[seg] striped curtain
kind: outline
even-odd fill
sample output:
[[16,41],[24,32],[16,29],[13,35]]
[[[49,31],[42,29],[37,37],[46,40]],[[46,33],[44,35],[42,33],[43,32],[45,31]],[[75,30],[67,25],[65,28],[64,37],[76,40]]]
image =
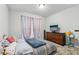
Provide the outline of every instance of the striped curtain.
[[39,39],[37,38],[41,39],[42,37],[42,22],[41,18],[28,16],[21,16],[22,24],[22,31],[23,37],[30,38],[36,38]]
[[26,16],[28,17],[25,16],[21,16],[22,24],[22,33],[23,37],[30,37],[31,27],[31,21],[30,17]]
[[34,30],[34,37],[38,39],[39,38],[41,38],[41,25],[40,27],[41,22],[40,24],[41,19],[39,18],[35,18],[33,22]]

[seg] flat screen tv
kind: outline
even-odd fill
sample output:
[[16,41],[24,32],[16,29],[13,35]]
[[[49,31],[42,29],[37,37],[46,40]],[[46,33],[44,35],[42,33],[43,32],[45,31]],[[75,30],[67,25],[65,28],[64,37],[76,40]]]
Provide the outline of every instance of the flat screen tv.
[[50,25],[50,30],[53,32],[59,32],[59,28],[58,25]]

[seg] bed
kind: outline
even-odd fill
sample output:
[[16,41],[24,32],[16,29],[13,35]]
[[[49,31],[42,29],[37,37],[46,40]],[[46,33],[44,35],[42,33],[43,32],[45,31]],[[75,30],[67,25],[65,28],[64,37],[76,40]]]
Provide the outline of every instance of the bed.
[[[8,47],[5,48],[5,54],[8,55],[46,55],[56,52],[57,50],[53,42],[52,42],[45,40],[39,40],[45,42],[47,44],[37,48],[34,48],[26,42],[25,41],[24,39],[18,39],[18,41],[16,42],[11,43]],[[0,45],[0,54],[2,55],[4,50],[3,49]]]
[[19,39],[16,45],[16,47],[15,52],[16,50],[15,55],[46,55],[56,52],[57,50],[54,44],[52,44],[54,43],[46,40],[39,40],[45,42],[47,44],[37,48],[34,48],[23,40],[21,39]]

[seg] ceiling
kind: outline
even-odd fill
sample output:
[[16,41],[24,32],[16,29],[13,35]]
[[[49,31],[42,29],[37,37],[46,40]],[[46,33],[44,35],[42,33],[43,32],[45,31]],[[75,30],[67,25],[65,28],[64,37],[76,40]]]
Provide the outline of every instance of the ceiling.
[[47,17],[51,15],[51,14],[55,14],[56,13],[64,10],[68,8],[70,8],[78,5],[74,4],[47,4],[46,3],[45,8],[38,8],[37,4],[9,4],[7,5],[9,9],[9,10],[22,12],[26,12],[39,15],[45,17]]

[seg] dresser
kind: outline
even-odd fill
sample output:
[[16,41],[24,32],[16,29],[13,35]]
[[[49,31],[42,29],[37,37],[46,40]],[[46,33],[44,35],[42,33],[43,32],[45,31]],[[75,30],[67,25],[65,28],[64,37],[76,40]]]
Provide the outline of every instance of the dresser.
[[44,39],[54,42],[63,46],[64,46],[66,41],[65,37],[65,33],[58,33],[48,32],[44,32]]

